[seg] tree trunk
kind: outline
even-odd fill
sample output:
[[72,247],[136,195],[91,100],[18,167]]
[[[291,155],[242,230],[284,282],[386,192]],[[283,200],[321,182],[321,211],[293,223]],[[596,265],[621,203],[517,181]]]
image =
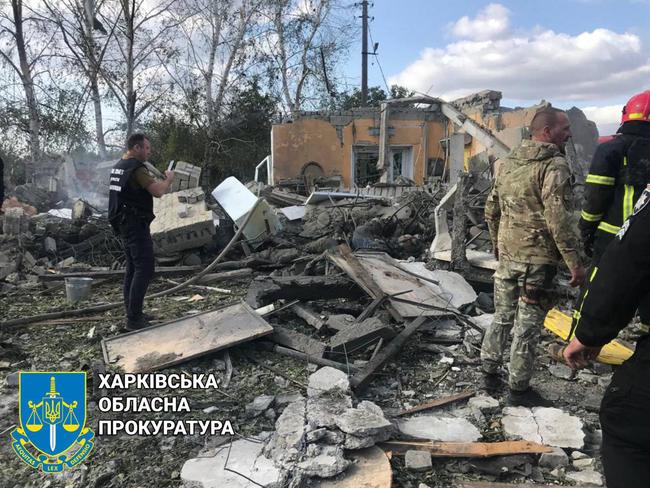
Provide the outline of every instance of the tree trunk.
[[23,29],[22,0],[11,0],[15,27],[16,46],[19,58],[20,66],[20,77],[23,85],[29,116],[30,152],[31,160],[33,165],[39,162],[41,158],[40,134],[41,122],[38,104],[34,88],[34,84],[30,65],[27,59],[26,47]]
[[126,135],[127,139],[133,133],[135,122],[136,93],[134,89],[134,23],[136,4],[136,0],[122,0],[125,23],[125,35],[127,44],[126,49],[127,54],[126,65],[126,87],[125,85],[126,103]]
[[103,126],[101,98],[99,88],[99,63],[97,59],[93,25],[94,13],[91,0],[84,0],[84,21],[87,55],[89,67],[88,71],[91,93],[91,97],[93,102],[95,119],[96,141],[99,155],[103,160],[107,157]]

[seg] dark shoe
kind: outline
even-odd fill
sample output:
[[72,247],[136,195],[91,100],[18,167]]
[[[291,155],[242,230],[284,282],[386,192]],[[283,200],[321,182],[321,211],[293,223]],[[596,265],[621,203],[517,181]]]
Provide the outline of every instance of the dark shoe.
[[134,331],[143,329],[151,326],[152,324],[143,317],[137,320],[132,320],[128,319],[125,327],[127,331]]
[[483,384],[484,388],[489,394],[493,394],[497,393],[505,385],[499,374],[493,373],[489,373],[483,372]]
[[151,314],[145,313],[142,314],[143,319],[151,322],[159,320],[156,316]]
[[547,400],[536,391],[530,387],[526,390],[520,391],[511,389],[507,402],[511,406],[520,406],[529,408],[536,407],[549,407],[553,406],[553,403]]

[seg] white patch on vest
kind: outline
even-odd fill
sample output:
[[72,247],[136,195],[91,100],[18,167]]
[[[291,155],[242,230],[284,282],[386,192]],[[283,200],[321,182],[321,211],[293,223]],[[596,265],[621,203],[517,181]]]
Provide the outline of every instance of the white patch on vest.
[[110,191],[114,191],[121,192],[122,191],[122,187],[118,185],[110,185],[109,189]]

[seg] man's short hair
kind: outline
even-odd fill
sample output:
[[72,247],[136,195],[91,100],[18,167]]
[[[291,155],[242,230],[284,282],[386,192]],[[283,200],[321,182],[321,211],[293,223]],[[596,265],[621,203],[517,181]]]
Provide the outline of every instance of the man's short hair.
[[547,107],[541,109],[537,111],[531,121],[529,129],[531,134],[535,134],[543,130],[547,126],[553,128],[558,122],[558,113],[566,113],[562,110],[557,108],[551,107]]
[[127,149],[129,150],[133,149],[136,145],[142,145],[144,141],[145,140],[149,140],[149,139],[145,134],[141,133],[134,133],[128,138],[127,143]]

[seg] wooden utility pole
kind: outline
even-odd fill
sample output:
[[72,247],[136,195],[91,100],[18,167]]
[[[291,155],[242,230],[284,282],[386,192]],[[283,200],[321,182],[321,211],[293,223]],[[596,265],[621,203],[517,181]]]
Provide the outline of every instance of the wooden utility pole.
[[361,102],[362,106],[366,106],[368,94],[368,1],[366,0],[361,1],[362,9],[362,76],[361,87],[362,97]]

